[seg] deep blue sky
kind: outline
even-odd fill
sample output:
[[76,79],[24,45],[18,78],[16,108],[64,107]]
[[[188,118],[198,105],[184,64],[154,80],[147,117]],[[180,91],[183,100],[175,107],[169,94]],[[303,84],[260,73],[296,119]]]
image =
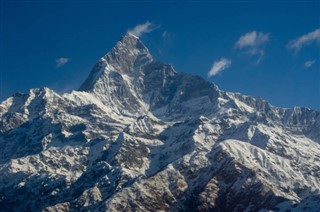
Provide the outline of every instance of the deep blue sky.
[[[300,51],[296,52],[286,47],[289,41],[320,29],[320,1],[262,1],[258,3],[254,1],[212,1],[176,1],[172,3],[168,1],[159,1],[153,3],[134,1],[109,2],[105,1],[82,1],[77,3],[73,1],[29,1],[1,0],[1,62],[0,66],[1,88],[0,97],[1,101],[17,92],[26,92],[31,88],[46,86],[60,92],[78,88],[88,75],[94,63],[111,49],[122,35],[139,24],[151,22],[156,29],[141,36],[142,40],[149,49],[155,59],[172,64],[178,72],[186,72],[199,75],[215,83],[223,90],[241,93],[255,97],[260,96],[275,105],[283,107],[304,106],[320,110],[320,40],[312,42],[312,40],[303,44]],[[253,31],[268,36],[268,40],[256,48],[251,49],[262,51],[265,55],[250,53],[250,48],[237,48],[236,43],[241,36]],[[231,61],[230,67],[211,77],[207,75],[214,62],[225,58]],[[60,67],[56,67],[55,60],[59,58],[70,58],[69,62]],[[308,61],[314,64],[307,68],[303,65]]]

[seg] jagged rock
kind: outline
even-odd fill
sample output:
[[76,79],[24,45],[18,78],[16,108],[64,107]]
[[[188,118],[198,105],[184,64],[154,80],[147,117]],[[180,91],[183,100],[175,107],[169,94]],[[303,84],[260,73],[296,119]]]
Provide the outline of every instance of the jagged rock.
[[176,72],[172,66],[154,60],[148,50],[136,36],[126,33],[112,50],[98,61],[87,79],[77,91],[60,95],[48,88],[32,89],[26,94],[17,93],[0,104],[0,211],[154,211],[158,210],[173,211],[299,211],[303,210],[316,211],[320,208],[320,112],[306,108],[296,107],[292,109],[278,108],[260,98],[256,99],[245,95],[221,91],[217,86],[197,76]]

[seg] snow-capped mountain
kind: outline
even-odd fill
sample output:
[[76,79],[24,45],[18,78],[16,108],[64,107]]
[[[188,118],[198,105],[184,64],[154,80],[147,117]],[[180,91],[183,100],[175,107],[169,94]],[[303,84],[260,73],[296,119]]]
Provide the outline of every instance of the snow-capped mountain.
[[0,211],[196,211],[319,211],[320,205],[320,112],[301,107],[289,109],[275,107],[262,99],[257,99],[240,94],[221,91],[217,86],[197,76],[176,72],[172,66],[154,60],[148,50],[136,36],[128,33],[121,38],[113,49],[99,60],[79,90],[61,95],[48,88],[34,89],[25,94],[17,93],[0,104]]

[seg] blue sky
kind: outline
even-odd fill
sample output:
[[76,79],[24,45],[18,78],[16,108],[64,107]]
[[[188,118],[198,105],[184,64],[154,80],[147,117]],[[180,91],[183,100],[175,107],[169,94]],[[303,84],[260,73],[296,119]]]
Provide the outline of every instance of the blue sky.
[[88,75],[95,62],[112,48],[121,36],[128,30],[133,30],[137,25],[141,25],[141,38],[156,60],[172,64],[177,71],[199,75],[215,83],[223,90],[241,93],[255,97],[260,96],[276,106],[283,107],[304,106],[320,110],[320,1],[171,1],[156,1],[152,3],[147,1],[66,1],[29,1],[1,0],[1,41],[0,70],[1,84],[0,97],[1,101],[17,92],[26,92],[31,88],[46,86],[59,92],[63,92],[78,88]]

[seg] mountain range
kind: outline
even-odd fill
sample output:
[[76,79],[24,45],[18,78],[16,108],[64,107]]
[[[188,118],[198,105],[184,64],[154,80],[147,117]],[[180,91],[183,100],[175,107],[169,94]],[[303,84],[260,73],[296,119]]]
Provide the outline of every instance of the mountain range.
[[155,60],[139,38],[128,32],[117,43],[113,49],[99,60],[94,66],[88,77],[78,90],[68,93],[60,94],[48,88],[32,89],[27,93],[17,93],[0,104],[0,211],[315,211],[320,211],[320,112],[305,107],[283,108],[276,107],[262,99],[220,90],[216,85],[198,76],[176,72],[172,66]]

